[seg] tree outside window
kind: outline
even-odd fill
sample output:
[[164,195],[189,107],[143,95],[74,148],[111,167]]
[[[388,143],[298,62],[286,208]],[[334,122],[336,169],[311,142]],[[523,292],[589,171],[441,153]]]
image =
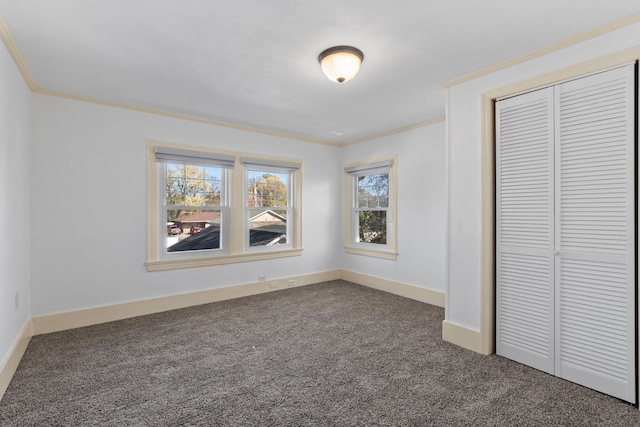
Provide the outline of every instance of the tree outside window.
[[346,253],[380,258],[395,261],[397,257],[397,225],[396,221],[397,197],[396,171],[397,159],[395,155],[346,164],[344,169],[345,175],[345,227],[344,248]]
[[239,153],[221,152],[202,147],[192,147],[147,140],[147,206],[147,259],[146,266],[148,271],[164,271],[297,256],[302,254],[301,223],[302,186],[300,181],[302,161],[288,158],[255,156],[245,157]]
[[[220,229],[222,198],[222,182],[223,170],[219,167],[194,165],[168,162],[166,166],[165,191],[167,230],[167,252],[212,249],[220,249]],[[194,236],[202,231],[198,237]]]
[[282,245],[287,243],[288,226],[287,221],[291,207],[289,191],[290,171],[266,171],[248,168],[247,173],[247,193],[246,206],[248,213],[249,247]]
[[387,213],[389,206],[389,172],[383,172],[368,175],[364,174],[359,174],[355,176],[357,192],[357,204],[355,212],[357,212],[358,234],[358,242],[387,245]]

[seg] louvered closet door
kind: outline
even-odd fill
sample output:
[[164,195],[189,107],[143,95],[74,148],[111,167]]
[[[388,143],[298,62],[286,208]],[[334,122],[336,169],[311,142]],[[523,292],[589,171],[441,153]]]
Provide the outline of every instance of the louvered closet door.
[[497,283],[496,352],[501,355],[550,373],[554,372],[553,327],[553,261],[553,223],[554,219],[553,206],[553,89],[545,89],[501,101],[496,104],[497,143],[496,148],[496,213],[497,217],[496,238],[496,275]]
[[631,402],[635,402],[635,285],[634,88],[635,73],[633,65],[572,81],[558,86],[555,94],[556,148],[556,267],[555,271],[556,309],[555,345],[556,349],[556,375]]

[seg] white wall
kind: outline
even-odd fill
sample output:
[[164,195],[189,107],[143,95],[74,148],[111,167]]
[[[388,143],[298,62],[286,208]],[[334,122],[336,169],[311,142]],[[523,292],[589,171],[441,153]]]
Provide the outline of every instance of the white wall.
[[446,218],[445,201],[445,124],[442,122],[373,140],[343,147],[342,164],[394,154],[397,154],[398,192],[398,256],[396,261],[344,253],[342,257],[342,264],[344,269],[375,276],[440,292],[445,292],[445,222]]
[[447,322],[476,331],[480,331],[481,235],[481,197],[481,161],[480,157],[481,131],[481,93],[599,58],[610,54],[640,46],[640,23],[599,37],[503,70],[452,87],[447,90],[447,136],[449,194],[448,217],[448,277],[446,315]]
[[[127,110],[42,95],[33,95],[32,166],[32,312],[34,316],[254,282],[258,275],[265,275],[270,279],[340,269],[341,231],[334,220],[341,214],[341,200],[331,195],[341,187],[340,148],[302,142]],[[146,271],[146,139],[150,139],[237,151],[299,158],[303,160],[303,256],[214,267],[150,273]],[[12,220],[19,219],[21,215],[12,215]]]
[[[30,273],[29,259],[30,211],[29,197],[30,185],[30,160],[31,94],[4,45],[0,43],[0,226],[2,233],[0,240],[0,366],[7,356],[20,331],[30,316],[30,291],[29,287]],[[19,309],[15,309],[15,293],[19,293]]]

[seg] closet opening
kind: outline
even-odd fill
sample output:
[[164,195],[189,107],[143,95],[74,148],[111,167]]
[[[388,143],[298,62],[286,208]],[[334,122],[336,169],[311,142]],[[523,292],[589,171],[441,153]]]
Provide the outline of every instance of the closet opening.
[[495,170],[487,171],[487,124],[485,120],[483,179],[485,185],[490,171],[495,184],[492,216],[483,196],[483,249],[487,247],[487,228],[493,228],[494,264],[483,263],[483,310],[487,295],[487,272],[495,274],[495,297],[492,316],[483,315],[483,327],[495,320],[495,347],[498,354],[635,404],[637,400],[637,207],[637,65],[633,63],[569,80],[556,81],[553,85],[527,92],[521,91],[514,96],[485,96],[485,105],[497,98],[491,125],[495,132]]

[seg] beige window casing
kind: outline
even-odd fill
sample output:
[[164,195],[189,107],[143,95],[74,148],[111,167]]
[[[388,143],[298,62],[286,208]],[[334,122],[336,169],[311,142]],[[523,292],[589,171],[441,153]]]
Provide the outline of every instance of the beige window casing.
[[[397,156],[393,155],[346,164],[344,166],[344,249],[346,253],[379,258],[396,261],[398,256],[397,249]],[[361,168],[366,169],[368,165],[386,162],[390,162],[389,171],[389,207],[387,213],[387,244],[383,246],[374,244],[357,242],[354,237],[355,231],[352,217],[353,213],[354,188],[352,175],[345,170],[352,168]]]
[[[291,211],[293,222],[290,229],[292,233],[291,244],[285,249],[275,247],[259,251],[246,251],[244,243],[245,230],[244,217],[244,195],[245,170],[240,160],[248,154],[169,143],[152,140],[147,140],[147,253],[146,268],[149,272],[202,267],[297,256],[302,255],[302,160],[257,155],[251,152],[250,157],[254,159],[262,159],[266,162],[282,162],[298,164],[299,168],[292,172],[293,188],[292,198],[293,204]],[[235,157],[235,165],[228,173],[229,206],[228,211],[229,229],[228,249],[223,253],[212,256],[210,252],[200,253],[180,254],[174,257],[163,256],[163,246],[161,240],[163,236],[161,205],[162,190],[160,186],[162,179],[161,163],[156,161],[155,152],[158,146],[192,150],[208,153],[230,155]]]

